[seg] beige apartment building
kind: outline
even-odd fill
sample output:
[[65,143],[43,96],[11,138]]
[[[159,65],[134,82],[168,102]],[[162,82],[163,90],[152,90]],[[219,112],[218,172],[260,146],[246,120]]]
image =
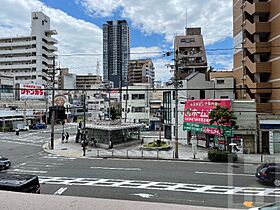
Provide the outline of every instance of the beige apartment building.
[[233,0],[233,31],[234,53],[234,66],[233,71],[236,84],[236,99],[255,99],[256,104],[257,134],[257,138],[258,145],[257,152],[264,153],[280,153],[280,76],[280,17],[280,0]]
[[266,112],[276,114],[280,114],[280,87],[280,70],[280,53],[280,0],[233,0],[233,25],[234,47],[234,76],[236,81],[237,95],[237,99],[255,99],[257,104],[257,112],[260,113]]
[[201,28],[186,28],[186,35],[176,36],[174,42],[174,51],[179,53],[175,53],[175,58],[178,62],[179,70],[178,75],[178,79],[181,80],[186,78],[190,73],[198,71],[198,72],[205,73],[207,70],[207,60],[205,50],[203,37],[201,33]]
[[149,83],[153,88],[154,84],[154,77],[155,79],[154,67],[153,63],[151,59],[140,59],[138,60],[131,60],[129,61],[128,70],[128,83],[130,86],[134,84],[135,83]]

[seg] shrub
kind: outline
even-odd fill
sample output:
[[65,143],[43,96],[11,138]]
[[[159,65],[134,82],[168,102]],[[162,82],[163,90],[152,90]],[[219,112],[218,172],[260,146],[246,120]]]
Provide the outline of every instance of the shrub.
[[225,151],[214,149],[208,151],[208,159],[213,162],[232,162],[237,161],[237,155],[233,153],[229,153],[228,151]]

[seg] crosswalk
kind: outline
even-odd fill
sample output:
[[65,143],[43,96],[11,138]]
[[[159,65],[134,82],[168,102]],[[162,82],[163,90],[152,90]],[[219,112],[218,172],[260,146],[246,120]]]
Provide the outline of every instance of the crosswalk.
[[225,186],[210,185],[200,184],[176,183],[170,182],[160,182],[152,181],[132,180],[114,179],[96,178],[85,178],[63,177],[54,177],[40,176],[40,182],[45,184],[60,185],[65,185],[69,186],[74,185],[81,186],[104,187],[111,187],[124,188],[139,189],[158,190],[169,191],[195,193],[211,194],[228,195],[254,196],[280,197],[280,189],[274,188],[259,188],[247,187]]
[[52,154],[47,154],[43,152],[40,152],[36,157],[36,159],[13,166],[9,169],[8,168],[7,173],[15,173],[30,174],[34,174],[39,175],[46,174],[50,171],[56,170],[57,168],[76,159],[77,158],[70,158]]
[[[19,136],[16,136],[15,133],[0,133],[0,142],[6,142],[24,144],[41,145],[49,141],[50,138],[48,134],[45,133],[49,131],[43,131],[39,134],[37,130],[37,132],[32,132],[28,131],[30,132],[21,132]],[[44,134],[42,133],[44,132]]]

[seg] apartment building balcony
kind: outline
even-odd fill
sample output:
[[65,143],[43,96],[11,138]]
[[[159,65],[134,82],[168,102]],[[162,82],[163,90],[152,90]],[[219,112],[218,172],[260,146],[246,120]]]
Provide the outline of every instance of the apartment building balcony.
[[0,58],[0,62],[10,62],[23,61],[27,61],[36,60],[36,56],[23,56],[21,57],[4,57]]
[[36,52],[36,48],[29,48],[27,49],[21,49],[5,50],[1,50],[0,53],[2,55],[6,55],[21,54],[28,54]]
[[267,42],[253,42],[255,43],[251,42],[247,37],[244,41],[244,48],[248,48],[247,49],[251,54],[260,53],[270,53],[271,51],[271,43]]
[[256,111],[260,113],[271,113],[272,111],[272,103],[256,103]]
[[36,64],[19,64],[15,65],[0,65],[0,70],[9,70],[24,69],[29,69],[36,68]]
[[36,40],[29,40],[31,41],[26,41],[10,42],[0,43],[0,48],[3,47],[12,47],[25,46],[36,45]]
[[45,47],[47,51],[57,51],[58,49],[56,46],[48,44],[44,42],[43,43],[43,47]]
[[258,22],[252,23],[248,20],[245,20],[243,24],[244,28],[244,30],[247,30],[250,34],[263,33],[269,33],[271,31],[271,27],[270,22]]
[[249,76],[247,75],[245,75],[244,78],[244,84],[249,88],[251,93],[254,94],[268,93],[272,93],[272,83],[266,82],[253,82]]
[[244,63],[245,67],[247,67],[252,74],[259,73],[271,73],[271,70],[272,66],[271,62],[252,62],[250,58],[249,57],[245,57],[244,59]]
[[57,44],[58,42],[55,38],[49,37],[45,37],[42,39],[44,39],[50,44]]
[[257,14],[268,13],[270,12],[270,2],[257,2],[251,3],[247,1],[246,2],[245,1],[243,5],[244,7],[244,11],[250,14],[251,15]]

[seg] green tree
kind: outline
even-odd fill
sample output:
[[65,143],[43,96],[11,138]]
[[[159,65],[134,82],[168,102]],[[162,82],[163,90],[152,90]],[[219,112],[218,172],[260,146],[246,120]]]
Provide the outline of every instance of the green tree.
[[233,111],[229,110],[230,109],[224,106],[217,105],[214,109],[211,110],[209,114],[210,124],[213,125],[213,124],[218,126],[223,137],[226,142],[225,149],[226,151],[228,147],[228,143],[229,143],[225,137],[225,126],[231,126],[233,130],[234,129],[237,129],[238,127],[236,124],[236,116],[235,116]]

